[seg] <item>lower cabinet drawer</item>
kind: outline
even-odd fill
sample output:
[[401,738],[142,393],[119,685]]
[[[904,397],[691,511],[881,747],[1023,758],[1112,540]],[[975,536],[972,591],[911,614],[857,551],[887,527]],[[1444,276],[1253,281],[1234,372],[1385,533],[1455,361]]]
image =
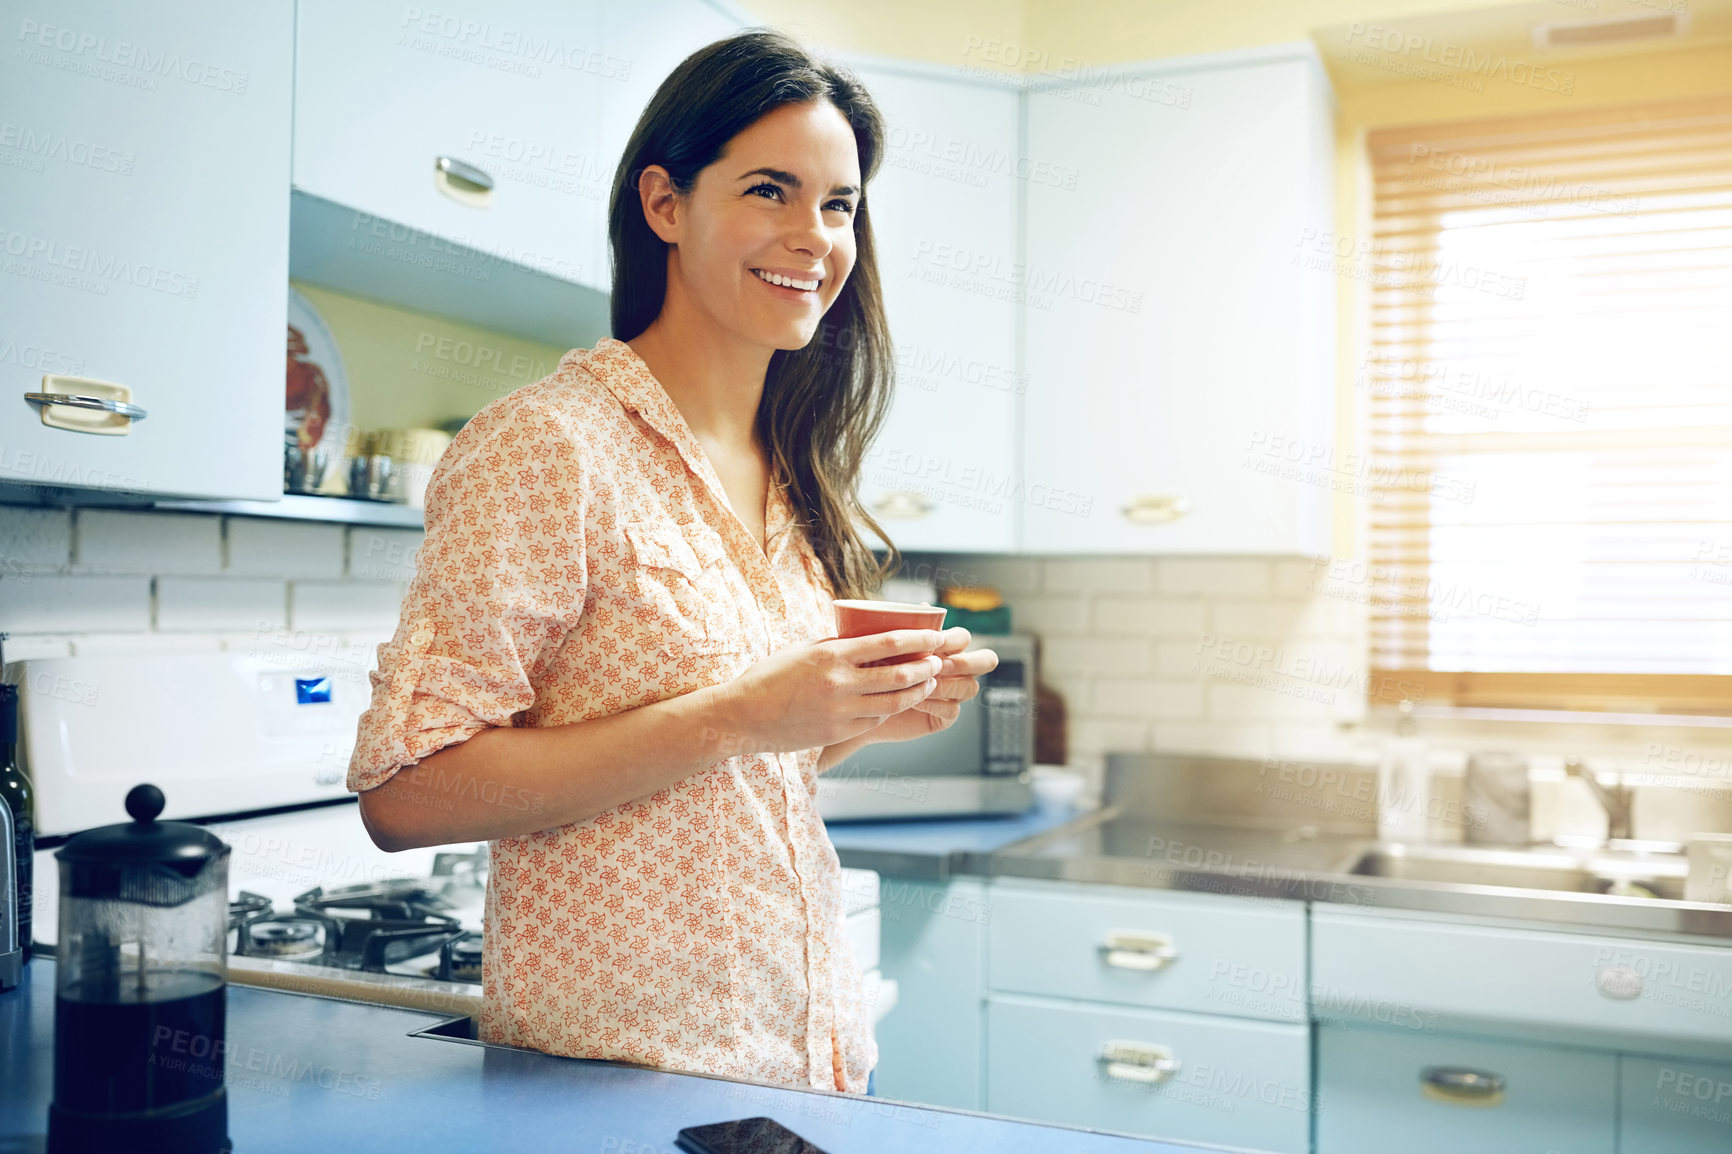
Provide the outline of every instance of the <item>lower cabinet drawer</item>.
[[1625,1154],[1704,1154],[1711,1151],[1732,1151],[1732,1065],[1710,1064],[1691,1059],[1679,1060],[1624,1056],[1621,1061],[1621,1099],[1620,1150]]
[[1126,1004],[1131,1006],[1302,1023],[1307,1020],[1306,911],[1302,902],[1019,880],[993,882],[988,983],[994,991]]
[[1174,1012],[1083,1005],[1065,1000],[994,994],[987,1002],[987,1111],[1023,1118],[1286,1154],[1304,1154],[1309,1147],[1310,1065],[1307,1027]]
[[[1317,1029],[1317,1154],[1555,1154],[1615,1154],[1617,1138],[1618,1061],[1615,1054],[1446,1035],[1323,1025]],[[1649,1154],[1649,1147],[1624,1145],[1625,1151]]]

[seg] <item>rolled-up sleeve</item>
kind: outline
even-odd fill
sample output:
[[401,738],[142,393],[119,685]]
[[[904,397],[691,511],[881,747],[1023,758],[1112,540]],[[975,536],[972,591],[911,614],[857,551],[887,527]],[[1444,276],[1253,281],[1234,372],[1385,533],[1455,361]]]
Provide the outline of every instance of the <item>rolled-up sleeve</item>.
[[548,663],[582,616],[587,592],[584,525],[587,488],[577,431],[542,403],[513,394],[489,404],[459,432],[438,463],[425,494],[426,531],[393,640],[379,646],[370,705],[360,719],[346,787],[357,793],[380,785],[400,769],[489,727],[509,725],[534,703]]

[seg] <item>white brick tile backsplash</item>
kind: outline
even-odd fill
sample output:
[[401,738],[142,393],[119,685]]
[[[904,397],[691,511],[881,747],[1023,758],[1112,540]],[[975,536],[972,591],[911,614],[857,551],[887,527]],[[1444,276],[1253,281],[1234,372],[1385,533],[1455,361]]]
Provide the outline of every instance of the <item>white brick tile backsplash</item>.
[[1219,636],[1238,638],[1283,638],[1294,635],[1307,603],[1294,601],[1275,601],[1266,599],[1235,601],[1216,601],[1211,606],[1209,631]]
[[1352,691],[1335,690],[1282,678],[1274,678],[1271,685],[1250,685],[1216,681],[1208,686],[1208,717],[1222,721],[1261,721],[1279,719],[1306,719],[1331,720],[1334,716],[1337,693]]
[[142,576],[55,575],[20,578],[0,577],[0,630],[12,633],[70,633],[102,631],[149,630],[151,617],[150,578]]
[[213,515],[82,509],[76,511],[73,572],[150,575],[183,575],[218,574],[222,567],[221,518]]
[[1273,564],[1273,583],[1275,596],[1285,598],[1303,599],[1313,596],[1320,585],[1324,583],[1330,564],[1329,559],[1278,559]]
[[221,636],[215,633],[187,632],[153,633],[96,633],[75,636],[72,640],[73,656],[112,656],[164,654],[213,653],[222,652]]
[[1158,721],[1151,726],[1150,748],[1165,752],[1202,753],[1225,757],[1262,758],[1273,756],[1275,752],[1271,725],[1252,722],[1221,723],[1182,721]]
[[1201,634],[1197,639],[1186,641],[1156,641],[1155,646],[1154,672],[1163,677],[1200,677],[1204,662],[1204,648]]
[[1155,591],[1154,576],[1156,562],[1146,558],[1110,557],[1106,558],[1057,558],[1045,560],[1044,590],[1050,594],[1082,592],[1150,594]]
[[369,581],[309,582],[302,581],[292,585],[290,623],[295,630],[394,630],[399,617],[404,589],[398,583]]
[[1140,638],[1118,639],[1055,636],[1042,639],[1042,666],[1060,674],[1077,674],[1095,676],[1109,674],[1144,674],[1152,672],[1152,658],[1149,641]]
[[165,631],[203,631],[216,632],[283,624],[286,610],[286,586],[284,581],[233,577],[162,577],[157,580],[156,628]]
[[66,571],[70,563],[72,535],[70,510],[0,506],[0,579]]
[[1170,595],[1194,595],[1210,597],[1265,597],[1271,593],[1270,563],[1266,560],[1254,559],[1164,558],[1157,563],[1159,592]]
[[1206,631],[1208,604],[1202,601],[1111,596],[1100,596],[1093,599],[1093,632],[1113,635],[1134,634],[1152,637],[1197,637]]
[[227,526],[227,572],[232,575],[286,578],[341,578],[345,567],[345,525],[245,517],[230,517]]
[[[1041,575],[1042,561],[1032,558],[993,556],[948,555],[943,557],[915,556],[908,558],[903,575],[918,580],[945,584],[984,585],[997,589],[1010,601],[1016,594],[1037,593],[1042,591]],[[1074,590],[1059,588],[1055,592],[1068,593]]]
[[3,644],[3,656],[6,664],[44,658],[61,658],[71,656],[71,637],[66,635],[48,634],[10,634]]
[[1092,712],[1102,715],[1154,719],[1182,719],[1203,717],[1205,710],[1204,684],[1197,681],[1165,679],[1101,677],[1096,680],[1093,687]]
[[1083,717],[1067,724],[1068,761],[1097,757],[1114,751],[1143,751],[1151,748],[1148,722],[1092,717]]
[[1069,596],[1025,594],[1008,601],[1011,607],[1012,629],[1019,632],[1030,632],[1041,635],[1086,633],[1089,628],[1089,603],[1083,596]]
[[378,581],[407,582],[414,576],[416,555],[425,535],[421,530],[354,527],[349,530],[348,565],[347,575],[353,578]]

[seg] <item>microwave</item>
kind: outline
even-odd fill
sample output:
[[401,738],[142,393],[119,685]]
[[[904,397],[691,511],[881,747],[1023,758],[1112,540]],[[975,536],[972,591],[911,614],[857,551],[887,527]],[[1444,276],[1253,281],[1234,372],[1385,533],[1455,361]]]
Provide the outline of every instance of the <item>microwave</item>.
[[1034,804],[1030,770],[1034,752],[1035,638],[1031,634],[972,635],[968,650],[991,649],[998,655],[998,666],[978,678],[979,693],[961,704],[958,719],[944,730],[917,739],[867,745],[819,776],[817,803],[820,815],[827,821],[1024,813]]

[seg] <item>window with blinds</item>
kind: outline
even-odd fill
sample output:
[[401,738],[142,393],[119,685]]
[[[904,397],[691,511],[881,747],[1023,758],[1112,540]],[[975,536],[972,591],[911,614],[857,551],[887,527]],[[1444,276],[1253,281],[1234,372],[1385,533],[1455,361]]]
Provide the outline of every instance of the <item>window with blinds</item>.
[[1732,712],[1732,97],[1375,131],[1367,138],[1374,181],[1374,225],[1363,262],[1371,293],[1371,342],[1356,375],[1370,411],[1370,563],[1362,579],[1371,609],[1372,669],[1424,687],[1426,700],[1471,705],[1690,712]]

